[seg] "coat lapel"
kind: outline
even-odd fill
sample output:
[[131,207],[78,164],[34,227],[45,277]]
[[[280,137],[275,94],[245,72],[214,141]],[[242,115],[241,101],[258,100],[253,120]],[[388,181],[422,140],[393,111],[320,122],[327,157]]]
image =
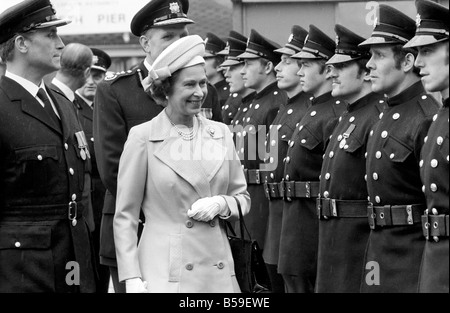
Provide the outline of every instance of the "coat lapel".
[[[197,141],[197,145],[195,151],[199,153],[191,154],[192,149],[191,145],[196,141],[186,141],[180,138],[168,119],[164,111],[153,120],[149,140],[154,142],[157,141],[163,141],[155,151],[154,154],[158,159],[169,167],[192,186],[201,197],[207,197],[211,196],[210,182],[222,165],[225,155],[208,155],[209,151],[222,151],[221,145],[214,141],[220,140],[222,135],[218,129],[214,131],[218,139],[212,140],[211,134],[206,136],[205,119],[201,119],[200,127],[198,136],[201,136],[201,140]],[[203,155],[200,151],[207,151]],[[203,149],[207,146],[207,150]]]

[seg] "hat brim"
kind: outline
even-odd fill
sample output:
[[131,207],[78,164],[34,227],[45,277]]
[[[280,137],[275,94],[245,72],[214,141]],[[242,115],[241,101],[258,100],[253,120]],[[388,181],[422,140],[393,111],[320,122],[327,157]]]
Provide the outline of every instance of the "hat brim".
[[105,72],[106,74],[107,70],[104,68],[96,65],[92,65],[91,68],[92,69],[94,69]]
[[163,26],[173,25],[180,24],[191,24],[195,23],[193,20],[185,18],[173,18],[175,19],[171,19],[164,21],[158,22],[152,25],[151,28]]
[[238,58],[243,59],[256,59],[261,57],[257,55],[252,53],[246,52],[245,52],[242,54],[237,56]]
[[281,54],[285,54],[290,56],[294,55],[299,52],[292,49],[286,47],[282,47],[282,48],[274,50],[275,53]]
[[220,67],[228,67],[241,64],[245,63],[243,61],[233,60],[227,60],[225,61],[221,64],[220,63]]
[[328,64],[334,64],[343,63],[359,59],[359,57],[353,58],[351,56],[342,54],[335,54],[325,63]]
[[403,48],[419,47],[420,46],[431,45],[440,42],[445,41],[450,39],[448,38],[437,39],[432,35],[418,35],[414,37],[411,40],[403,46]]
[[302,51],[298,53],[291,56],[292,58],[297,59],[323,59],[323,58],[319,56],[315,56],[314,54],[304,51]]
[[71,23],[73,21],[69,20],[61,19],[56,19],[58,20],[54,20],[47,22],[42,23],[35,27],[33,28],[38,29],[39,29],[51,27],[58,27],[67,25]]
[[223,50],[222,50],[218,52],[217,51],[217,55],[221,56],[225,56],[229,55],[229,50],[225,49]]
[[358,45],[359,46],[377,45],[392,44],[401,44],[401,42],[396,40],[386,40],[386,38],[382,37],[370,37]]

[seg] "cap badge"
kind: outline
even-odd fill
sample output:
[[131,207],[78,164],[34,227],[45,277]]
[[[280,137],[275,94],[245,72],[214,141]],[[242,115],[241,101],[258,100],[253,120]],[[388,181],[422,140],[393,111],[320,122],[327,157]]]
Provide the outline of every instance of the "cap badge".
[[174,2],[169,4],[169,8],[172,14],[175,14],[180,13],[180,8],[178,3],[176,2]]
[[288,39],[289,44],[291,41],[292,43],[293,38],[294,40],[294,36],[295,35],[291,34]]
[[99,60],[98,56],[94,55],[92,60],[93,64],[97,64]]
[[339,45],[339,36],[336,35],[335,40],[336,46]]
[[207,131],[211,137],[214,137],[215,136],[215,132],[216,132],[214,128],[210,126],[207,128]]
[[421,18],[420,14],[417,14],[416,17],[416,26],[419,27],[420,27],[421,22]]
[[373,28],[375,29],[378,24],[378,17],[375,17],[374,19]]

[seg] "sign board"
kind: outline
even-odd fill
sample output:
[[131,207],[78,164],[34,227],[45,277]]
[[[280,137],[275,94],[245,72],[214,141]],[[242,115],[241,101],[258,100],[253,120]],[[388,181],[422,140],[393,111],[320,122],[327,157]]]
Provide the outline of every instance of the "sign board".
[[[103,33],[123,33],[130,32],[130,24],[133,17],[149,0],[50,0],[56,11],[56,15],[60,18],[68,19],[72,21],[69,25],[58,28],[58,33],[61,35],[98,34]],[[7,9],[7,8],[20,2],[17,0],[1,0],[0,7],[0,13]]]

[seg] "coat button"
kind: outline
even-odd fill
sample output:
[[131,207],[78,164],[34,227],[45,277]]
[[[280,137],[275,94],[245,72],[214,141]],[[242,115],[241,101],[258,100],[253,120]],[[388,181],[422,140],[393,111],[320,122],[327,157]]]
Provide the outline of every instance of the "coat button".
[[21,243],[19,242],[15,242],[15,244],[14,244],[16,248],[20,248],[21,247]]
[[383,111],[381,114],[380,112],[379,119],[383,119],[382,118],[384,114]]
[[290,176],[288,175],[286,175],[286,180],[289,181],[290,180]]
[[343,139],[343,136],[341,135],[339,135],[337,139],[339,142]]
[[95,138],[91,137],[91,142],[94,142],[94,139]]
[[375,156],[376,156],[377,159],[381,159],[382,155],[381,151],[377,151]]
[[381,135],[381,136],[383,139],[387,138],[388,134],[388,132],[387,131],[383,131]]
[[299,128],[299,131],[301,131],[304,127],[302,124]]
[[313,117],[318,113],[315,111],[313,111],[313,113],[312,111],[310,115]]
[[271,173],[270,175],[271,179],[274,179],[275,177],[274,173]]
[[434,184],[431,184],[430,188],[432,192],[436,192],[438,188],[436,184],[432,183]]
[[291,110],[290,108],[287,112],[288,115],[291,115],[293,112],[292,108]]
[[302,139],[301,142],[303,144],[307,143],[306,142],[306,139]]
[[187,220],[189,221],[186,221],[185,225],[187,228],[191,228],[195,225],[194,224],[191,220]]
[[225,266],[223,262],[219,262],[217,265],[218,270],[219,269],[223,269]]
[[260,105],[258,103],[255,107],[255,111],[256,110],[260,108]]
[[67,151],[69,147],[67,143],[65,143],[64,146],[65,150]]
[[377,173],[373,173],[373,178],[376,182],[379,178],[379,177]]
[[390,155],[390,159],[394,159],[395,155],[396,154],[392,153]]
[[443,144],[443,137],[439,136],[437,139],[437,143],[439,146]]
[[434,158],[431,162],[431,166],[432,168],[436,168],[438,165],[438,161],[435,159]]
[[372,130],[371,130],[369,135],[372,136],[373,136],[374,131]]
[[424,143],[426,143],[428,139],[428,136],[424,137]]
[[74,175],[75,172],[72,167],[71,169],[70,167],[69,172],[71,175]]
[[334,153],[332,150],[329,154],[329,157],[330,159],[334,157]]
[[325,191],[323,195],[324,195],[324,198],[328,198],[329,196],[329,192],[327,191]]
[[294,143],[296,142],[292,141],[291,142],[289,145],[291,148],[296,144]]
[[398,120],[400,118],[400,114],[399,113],[395,113],[393,116],[394,121],[395,120]]
[[424,162],[424,160],[420,160],[419,165],[422,169]]
[[379,196],[376,196],[375,199],[376,203],[381,203],[381,200]]
[[353,123],[355,121],[355,117],[352,116],[349,120],[350,123]]
[[75,195],[74,193],[71,198],[73,200],[71,201],[76,201],[77,197],[76,193]]
[[194,265],[190,263],[189,263],[187,263],[185,268],[187,269],[185,270],[192,271],[194,267]]
[[276,146],[277,142],[276,140],[272,140],[271,142],[271,146],[274,147]]
[[42,161],[43,159],[42,155],[38,155],[37,158],[39,161]]
[[325,178],[327,180],[329,180],[331,176],[330,173],[326,173]]
[[211,220],[209,224],[210,224],[211,227],[215,227],[216,226],[216,222],[213,220]]

